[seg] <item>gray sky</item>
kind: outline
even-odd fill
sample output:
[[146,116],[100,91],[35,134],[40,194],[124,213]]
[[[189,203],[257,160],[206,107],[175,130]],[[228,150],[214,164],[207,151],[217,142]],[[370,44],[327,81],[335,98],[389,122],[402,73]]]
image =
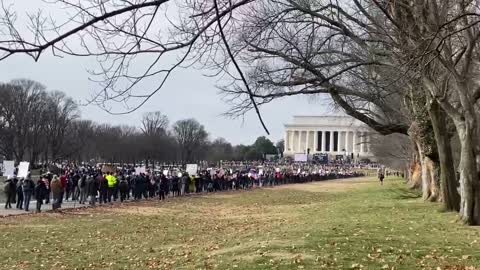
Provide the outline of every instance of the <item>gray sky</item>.
[[[181,119],[190,118],[195,118],[204,125],[212,138],[222,137],[235,144],[250,144],[259,136],[266,135],[253,111],[249,113],[242,119],[229,119],[220,115],[228,110],[228,105],[222,101],[215,86],[217,79],[204,77],[201,71],[192,68],[178,70],[171,76],[163,89],[138,110],[130,114],[117,116],[108,114],[94,105],[81,108],[82,118],[94,120],[99,123],[120,124],[139,126],[139,122],[143,114],[150,111],[160,111],[168,116],[171,123]],[[94,58],[82,58],[69,56],[62,58],[55,57],[50,54],[46,54],[41,57],[39,62],[35,63],[32,59],[21,55],[14,56],[0,63],[0,81],[4,82],[20,78],[28,78],[42,83],[50,90],[61,90],[78,101],[83,102],[91,96],[98,85],[88,80],[87,68],[94,68],[96,63]],[[319,115],[331,110],[327,101],[322,101],[305,96],[282,99],[261,107],[262,115],[271,133],[270,140],[277,141],[283,138],[283,125],[291,120],[293,115]],[[32,0],[16,0],[15,4],[20,7],[27,2],[30,4]]]

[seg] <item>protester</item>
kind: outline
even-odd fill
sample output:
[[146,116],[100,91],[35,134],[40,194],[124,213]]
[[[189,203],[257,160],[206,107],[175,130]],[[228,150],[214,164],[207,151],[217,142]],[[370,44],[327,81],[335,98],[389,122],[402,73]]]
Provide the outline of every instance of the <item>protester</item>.
[[23,200],[24,200],[22,187],[23,181],[22,179],[16,179],[15,177],[14,182],[16,186],[17,201],[16,202],[16,208],[20,210],[23,210]]
[[79,200],[80,205],[81,204],[85,204],[87,199],[87,177],[88,176],[84,175],[78,180],[76,191],[78,195],[76,196]]
[[87,180],[86,187],[87,195],[89,199],[89,203],[91,206],[95,206],[96,198],[99,188],[99,181],[92,175],[90,175]]
[[[180,167],[175,166],[163,167],[159,170],[153,171],[148,170],[137,174],[135,168],[126,166],[120,167],[109,172],[105,176],[98,168],[69,166],[58,172],[61,177],[47,173],[35,184],[29,175],[16,186],[15,179],[9,178],[6,182],[4,189],[7,196],[6,208],[10,208],[14,196],[18,193],[18,208],[24,208],[28,211],[32,193],[37,200],[37,212],[41,212],[42,201],[49,202],[50,193],[52,193],[53,199],[52,209],[56,210],[62,206],[62,200],[79,200],[79,204],[84,204],[88,201],[91,206],[95,206],[97,199],[100,204],[115,201],[118,197],[122,203],[130,199],[130,195],[134,200],[158,197],[160,201],[170,197],[185,196],[195,193],[231,191],[245,189],[272,187],[278,185],[319,181],[342,178],[357,177],[363,174],[356,171],[361,167],[352,164],[340,163],[321,164],[286,162],[257,162],[225,162],[219,166],[210,166],[204,165],[190,175]],[[378,171],[379,178],[382,183],[385,176],[385,167],[380,167]]]
[[13,198],[15,194],[16,190],[16,187],[13,178],[7,177],[7,179],[4,184],[4,191],[6,198],[5,209],[11,209],[11,203],[13,202]]
[[382,186],[383,184],[383,183],[385,176],[385,168],[382,166],[378,168],[377,172],[377,176],[381,184]]
[[63,187],[61,181],[57,175],[54,175],[50,184],[51,191],[53,198],[52,209],[55,210],[59,208],[61,208],[63,193]]
[[128,183],[127,179],[124,177],[123,176],[120,180],[119,185],[118,183],[120,194],[120,201],[122,202],[126,200],[127,198],[127,194],[129,190]]
[[26,178],[26,179],[23,180],[22,188],[24,203],[24,207],[25,211],[29,212],[29,208],[31,197],[35,187],[35,184],[31,178],[31,174],[29,173]]
[[46,185],[46,179],[39,179],[35,187],[36,208],[37,213],[38,212],[41,212],[41,206],[43,203],[43,201],[49,192],[48,191]]
[[[63,202],[63,198],[66,192],[67,186],[67,175],[65,174],[59,178],[61,186],[60,195],[59,205],[60,207]],[[53,194],[53,189],[52,192]]]

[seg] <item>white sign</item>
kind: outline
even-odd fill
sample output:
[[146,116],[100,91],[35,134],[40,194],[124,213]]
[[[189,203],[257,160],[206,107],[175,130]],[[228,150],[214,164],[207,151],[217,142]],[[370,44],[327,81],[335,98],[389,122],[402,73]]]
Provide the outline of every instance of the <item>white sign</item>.
[[189,175],[190,176],[196,176],[197,174],[198,168],[198,164],[187,164],[186,167],[186,171]]
[[29,162],[20,162],[18,169],[18,173],[17,177],[22,178],[26,178],[28,176],[29,168]]
[[297,162],[307,162],[308,158],[308,155],[306,154],[295,154],[294,157],[294,161]]
[[14,161],[3,161],[3,175],[6,176],[13,176],[15,171],[15,166]]
[[145,174],[146,172],[146,167],[144,166],[140,167],[136,167],[135,170],[135,174],[138,175],[143,174],[141,173]]

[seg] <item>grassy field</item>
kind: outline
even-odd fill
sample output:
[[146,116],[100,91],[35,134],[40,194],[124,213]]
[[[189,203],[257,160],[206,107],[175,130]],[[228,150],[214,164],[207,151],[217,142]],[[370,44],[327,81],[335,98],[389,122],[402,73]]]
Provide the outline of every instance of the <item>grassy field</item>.
[[418,195],[406,189],[402,180],[390,178],[383,187],[371,178],[343,180],[288,186],[243,192],[181,198],[162,203],[156,201],[126,204],[121,206],[81,210],[60,214],[47,213],[39,215],[0,219],[0,269],[323,269],[474,269],[480,266],[480,229],[459,224],[454,213],[441,213],[439,205],[422,202]]

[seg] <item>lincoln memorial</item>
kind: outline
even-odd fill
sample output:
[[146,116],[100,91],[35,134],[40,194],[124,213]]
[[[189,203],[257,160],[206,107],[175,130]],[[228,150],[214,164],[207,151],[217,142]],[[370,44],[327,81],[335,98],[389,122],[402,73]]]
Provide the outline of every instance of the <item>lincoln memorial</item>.
[[293,122],[285,125],[285,150],[284,154],[287,156],[304,153],[314,154],[319,153],[325,153],[333,155],[351,155],[353,152],[354,157],[366,158],[372,157],[369,147],[369,143],[373,132],[367,125],[349,116],[293,116]]

